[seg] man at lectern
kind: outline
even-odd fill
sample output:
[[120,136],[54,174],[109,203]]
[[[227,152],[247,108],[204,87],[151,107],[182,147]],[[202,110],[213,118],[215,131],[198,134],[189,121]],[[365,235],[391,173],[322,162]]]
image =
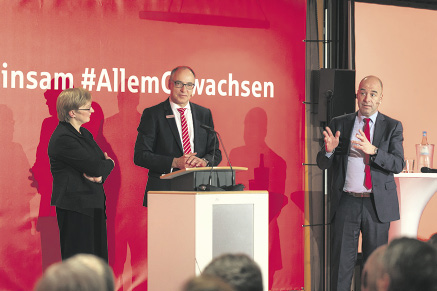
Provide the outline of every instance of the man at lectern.
[[367,76],[360,83],[356,95],[359,111],[334,118],[324,132],[324,146],[318,154],[317,161],[319,168],[324,169],[330,168],[330,215],[332,244],[331,245],[331,290],[350,290],[352,278],[357,258],[359,236],[362,232],[362,242],[363,264],[375,249],[382,245],[387,244],[390,222],[400,218],[399,207],[394,174],[402,171],[404,165],[403,132],[402,123],[377,111],[382,101],[383,93],[383,86],[381,80],[374,76]]
[[213,133],[201,127],[202,124],[212,128],[214,127],[211,111],[206,108],[190,102],[192,97],[195,84],[195,72],[187,66],[179,66],[172,70],[169,78],[168,85],[171,92],[169,98],[159,104],[145,109],[138,127],[138,133],[134,153],[134,164],[149,169],[148,178],[143,205],[147,207],[147,192],[152,190],[159,191],[170,190],[170,181],[161,179],[161,175],[169,173],[175,170],[194,167],[217,166],[221,161],[221,153],[218,142]]

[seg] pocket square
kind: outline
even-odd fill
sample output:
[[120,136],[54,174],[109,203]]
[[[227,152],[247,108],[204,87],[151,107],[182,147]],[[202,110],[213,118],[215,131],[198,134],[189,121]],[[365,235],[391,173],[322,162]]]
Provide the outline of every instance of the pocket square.
[[166,115],[167,120],[168,119],[171,118],[175,118],[175,116],[173,115]]

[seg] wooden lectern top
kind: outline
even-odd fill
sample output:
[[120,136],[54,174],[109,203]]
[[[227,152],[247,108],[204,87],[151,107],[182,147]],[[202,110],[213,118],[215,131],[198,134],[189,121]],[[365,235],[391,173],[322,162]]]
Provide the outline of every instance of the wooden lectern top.
[[[208,172],[212,170],[212,171],[217,172],[225,172],[231,170],[231,167],[227,166],[225,167],[206,167],[188,168],[180,170],[164,175],[161,176],[160,179],[172,179],[176,177],[190,173],[197,172]],[[233,172],[234,171],[246,171],[249,169],[246,167],[232,167]]]
[[163,195],[202,195],[221,194],[231,195],[240,194],[266,194],[270,193],[266,190],[245,190],[241,191],[148,191],[148,195],[154,194]]

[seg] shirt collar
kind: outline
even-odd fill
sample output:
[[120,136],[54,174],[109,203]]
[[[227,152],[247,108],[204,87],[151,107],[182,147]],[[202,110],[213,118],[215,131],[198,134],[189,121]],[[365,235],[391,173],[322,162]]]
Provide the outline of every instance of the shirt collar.
[[[368,118],[370,118],[373,124],[375,124],[377,116],[379,112],[377,110],[374,114],[369,117]],[[367,117],[363,115],[358,111],[358,118],[359,122],[364,122],[364,118],[367,118]]]
[[[169,99],[170,105],[171,107],[173,112],[177,112],[177,110],[178,108],[183,108],[180,106],[179,105],[175,103],[170,100]],[[184,108],[186,108],[189,112],[190,108],[190,103],[189,101],[185,107],[183,107]]]

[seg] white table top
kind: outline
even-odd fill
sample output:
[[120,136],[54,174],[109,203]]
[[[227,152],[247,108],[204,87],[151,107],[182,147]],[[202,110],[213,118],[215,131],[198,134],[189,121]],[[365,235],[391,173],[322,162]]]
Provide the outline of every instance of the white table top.
[[437,178],[437,173],[398,173],[400,174],[395,174],[394,177],[405,178],[409,177],[412,178]]

